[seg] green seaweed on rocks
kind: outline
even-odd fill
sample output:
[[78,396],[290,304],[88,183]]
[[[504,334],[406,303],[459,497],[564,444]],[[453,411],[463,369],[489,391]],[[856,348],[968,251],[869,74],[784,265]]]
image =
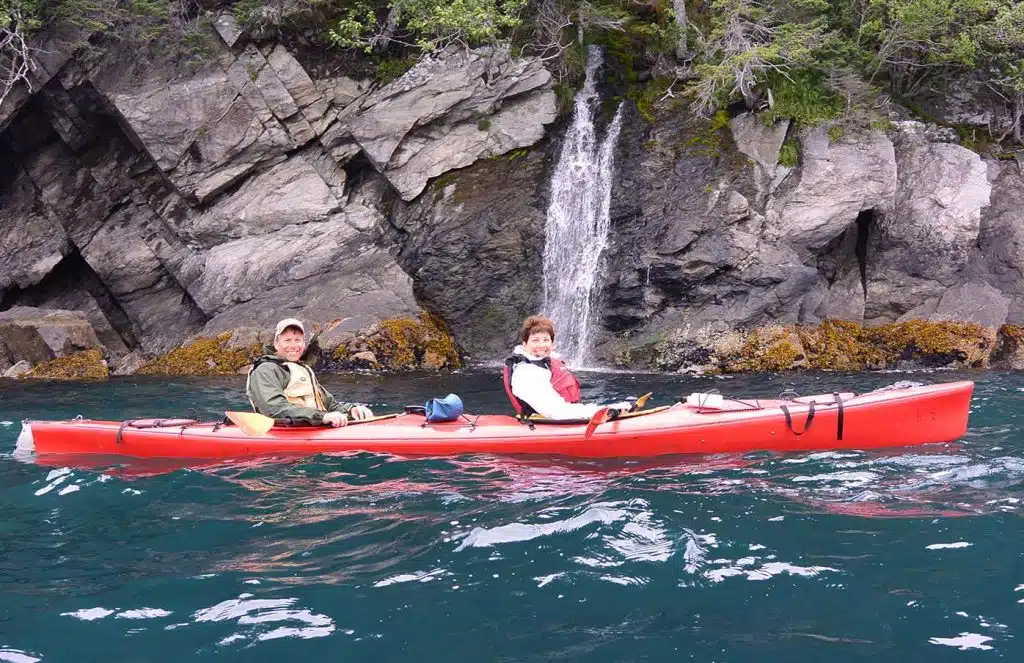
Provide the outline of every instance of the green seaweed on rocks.
[[226,332],[214,337],[199,337],[189,343],[174,349],[168,353],[143,365],[136,373],[146,375],[187,375],[210,376],[235,374],[263,353],[264,347],[258,342],[245,347],[233,348],[228,345],[232,337],[232,332]]
[[63,380],[101,380],[109,378],[109,369],[100,351],[96,347],[41,362],[35,366],[22,377],[29,378]]

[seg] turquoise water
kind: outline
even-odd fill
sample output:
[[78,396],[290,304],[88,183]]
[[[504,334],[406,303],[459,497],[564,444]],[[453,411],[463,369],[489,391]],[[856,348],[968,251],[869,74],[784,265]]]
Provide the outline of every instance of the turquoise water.
[[[588,397],[618,398],[654,389],[661,404],[682,393],[714,387],[735,395],[770,397],[789,387],[805,394],[879,387],[903,379],[934,382],[965,378],[977,380],[968,436],[958,443],[921,450],[671,458],[649,463],[503,459],[488,457],[407,460],[365,454],[187,469],[131,464],[103,469],[43,467],[0,455],[0,661],[554,661],[784,661],[788,662],[1020,660],[1024,657],[1024,413],[1024,374],[939,372],[861,376],[815,375],[712,379],[606,374],[586,376]],[[240,405],[241,378],[226,380],[152,381],[125,379],[92,385],[0,383],[0,447],[11,450],[23,418],[124,418],[192,413],[207,418]],[[456,391],[471,411],[506,407],[496,377],[470,372],[441,378],[348,376],[326,380],[336,395],[371,402],[381,411]]]

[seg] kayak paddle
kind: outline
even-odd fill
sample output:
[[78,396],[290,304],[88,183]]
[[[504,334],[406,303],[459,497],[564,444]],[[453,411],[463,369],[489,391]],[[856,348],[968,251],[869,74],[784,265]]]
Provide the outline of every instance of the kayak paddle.
[[[262,436],[274,426],[275,420],[262,414],[250,412],[225,412],[228,419],[238,426],[246,436]],[[382,415],[377,415],[361,419],[352,419],[347,422],[347,426],[395,418],[403,413],[391,413]],[[330,426],[328,423],[323,426]]]
[[638,410],[642,408],[646,403],[649,398],[653,395],[653,392],[649,392],[636,399],[634,405],[633,410]]
[[274,419],[258,413],[250,412],[225,412],[228,419],[238,426],[245,435],[250,436],[262,436],[274,426]]
[[611,409],[604,407],[595,412],[588,424],[584,434],[584,439],[588,439],[591,437],[598,426],[608,421],[610,417]]

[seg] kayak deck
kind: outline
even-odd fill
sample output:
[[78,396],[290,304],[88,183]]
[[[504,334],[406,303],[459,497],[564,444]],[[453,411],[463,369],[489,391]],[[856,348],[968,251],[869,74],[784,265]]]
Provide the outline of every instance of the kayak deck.
[[952,441],[966,432],[973,382],[965,381],[853,394],[807,396],[795,400],[725,399],[720,409],[711,410],[681,403],[642,415],[602,423],[588,440],[584,436],[586,423],[526,424],[508,415],[479,415],[441,423],[426,423],[423,415],[406,413],[389,419],[338,428],[322,427],[275,427],[263,436],[246,436],[237,426],[184,420],[168,425],[158,420],[124,422],[85,420],[27,422],[18,446],[31,447],[37,455],[114,455],[144,458],[234,458],[280,454],[305,454],[357,451],[403,455],[538,454],[599,458],[742,452],[759,450],[788,451],[898,447]]

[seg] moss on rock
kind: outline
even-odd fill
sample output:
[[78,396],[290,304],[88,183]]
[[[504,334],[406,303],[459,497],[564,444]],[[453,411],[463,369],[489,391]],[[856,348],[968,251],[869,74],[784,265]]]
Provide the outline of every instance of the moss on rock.
[[185,345],[181,346],[158,358],[143,365],[136,373],[146,375],[199,375],[204,376],[233,375],[263,353],[264,347],[258,342],[242,347],[228,347],[232,337],[232,332],[226,332],[214,337],[200,337]]
[[757,328],[748,335],[738,354],[728,352],[727,348],[721,353],[725,360],[724,370],[731,372],[762,371],[775,372],[800,367],[806,364],[806,355],[799,336],[793,329],[781,327]]
[[401,371],[422,369],[439,370],[461,368],[461,360],[458,348],[440,317],[424,312],[419,318],[403,317],[385,319],[361,331],[349,342],[341,344],[334,349],[327,364],[329,370],[341,370],[361,368]]
[[24,377],[29,378],[71,380],[100,380],[109,378],[109,368],[101,353],[98,349],[93,348],[41,362],[33,367]]
[[[804,368],[853,372],[907,366],[967,368],[984,368],[997,361],[1000,368],[1024,368],[1024,328],[1006,324],[998,331],[970,322],[914,320],[871,327],[844,320],[827,320],[816,326],[776,327],[757,328],[747,333],[731,331],[711,340],[679,339],[646,344],[620,351],[616,358],[620,365],[627,365],[630,360],[664,370],[690,370],[697,367],[703,373],[725,372],[773,372]],[[700,360],[694,363],[697,348],[701,350]]]

